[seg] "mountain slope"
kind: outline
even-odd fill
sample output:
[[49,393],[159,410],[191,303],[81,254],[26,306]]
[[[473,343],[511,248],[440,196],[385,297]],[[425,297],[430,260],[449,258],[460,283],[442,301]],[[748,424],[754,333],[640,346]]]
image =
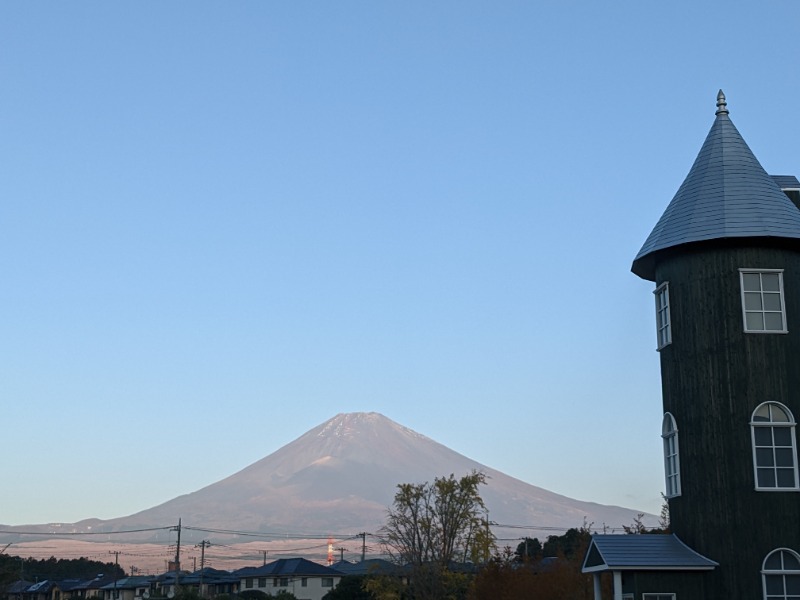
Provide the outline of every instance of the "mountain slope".
[[190,526],[231,530],[319,534],[376,531],[383,522],[398,483],[432,481],[435,477],[453,474],[459,477],[473,470],[480,470],[487,474],[489,484],[481,489],[493,522],[505,524],[562,527],[580,526],[585,518],[590,522],[615,526],[631,523],[637,511],[574,500],[525,483],[474,461],[377,413],[349,413],[336,416],[259,461],[214,484],[128,517],[104,522],[107,527],[115,530],[175,523],[180,518]]
[[[484,471],[488,484],[480,489],[493,522],[510,525],[531,525],[566,528],[580,526],[584,520],[613,527],[631,523],[637,511],[571,499],[520,481],[472,460],[377,413],[349,413],[337,415],[271,454],[223,480],[130,516],[105,521],[91,520],[75,524],[75,530],[114,531],[156,527],[177,523],[179,518],[185,526],[217,530],[319,535],[376,532],[383,523],[398,483],[431,481],[435,478],[452,474],[459,477],[474,470]],[[501,537],[521,537],[532,532],[496,527],[495,534]],[[161,531],[155,539],[169,535]],[[187,541],[192,541],[192,533],[188,532]]]

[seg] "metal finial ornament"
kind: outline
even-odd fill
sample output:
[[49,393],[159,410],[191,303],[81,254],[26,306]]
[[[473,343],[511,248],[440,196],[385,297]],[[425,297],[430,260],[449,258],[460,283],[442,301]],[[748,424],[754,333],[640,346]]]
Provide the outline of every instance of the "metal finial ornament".
[[726,97],[721,89],[720,89],[717,96],[717,100],[716,104],[717,108],[716,115],[725,114],[729,114],[727,107]]

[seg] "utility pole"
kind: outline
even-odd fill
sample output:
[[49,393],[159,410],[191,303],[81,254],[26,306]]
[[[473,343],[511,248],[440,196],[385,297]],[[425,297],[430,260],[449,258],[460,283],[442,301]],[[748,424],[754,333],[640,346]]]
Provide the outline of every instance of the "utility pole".
[[175,576],[175,593],[177,594],[179,586],[180,564],[181,525],[181,520],[179,517],[179,521],[177,527],[177,543],[176,547],[175,568],[176,569]]
[[115,556],[114,582],[113,600],[117,600],[118,596],[117,588],[118,566],[118,559],[120,552],[118,551],[111,551],[108,553],[116,555]]
[[265,550],[262,551],[263,555],[263,566],[265,566],[266,565],[266,561],[267,551]]
[[361,560],[362,564],[365,560],[366,546],[366,532],[361,532],[363,533],[359,534],[362,538],[362,547]]
[[343,552],[347,550],[347,549],[343,547],[339,547],[339,548],[334,549],[340,552],[340,562],[343,562]]
[[197,546],[201,547],[200,575],[199,582],[199,588],[200,596],[205,597],[204,589],[203,585],[204,565],[204,559],[205,547],[210,546],[210,542],[206,540],[202,540]]

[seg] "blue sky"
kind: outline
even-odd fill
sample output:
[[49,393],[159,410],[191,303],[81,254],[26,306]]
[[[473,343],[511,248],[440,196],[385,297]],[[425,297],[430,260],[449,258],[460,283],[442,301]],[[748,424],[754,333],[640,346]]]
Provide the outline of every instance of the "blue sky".
[[759,3],[731,2],[265,2],[73,3],[7,2],[0,4],[0,374],[5,460],[0,461],[0,523],[17,524],[124,516],[210,484],[254,462],[339,412],[377,411],[495,469],[567,496],[658,512],[662,488],[660,383],[651,285],[629,273],[631,261],[682,181],[713,122],[716,92],[725,89],[733,121],[770,174],[800,174],[798,3],[789,0]]

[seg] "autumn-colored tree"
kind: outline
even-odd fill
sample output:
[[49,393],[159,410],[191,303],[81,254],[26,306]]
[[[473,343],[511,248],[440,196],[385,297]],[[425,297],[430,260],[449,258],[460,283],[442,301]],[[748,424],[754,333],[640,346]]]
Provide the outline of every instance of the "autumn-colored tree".
[[493,539],[483,518],[485,507],[478,488],[487,482],[485,475],[477,470],[459,479],[452,474],[448,477],[436,478],[433,483],[414,484],[410,483],[399,484],[392,507],[388,511],[387,523],[381,530],[383,541],[387,551],[397,563],[418,566],[434,563],[445,569],[451,561],[461,560],[482,555],[487,559],[493,546]]
[[[533,598],[537,600],[593,600],[593,580],[591,575],[581,573],[582,562],[591,537],[590,526],[585,523],[583,527],[570,529],[563,536],[550,536],[544,545],[546,558],[519,563],[519,553],[525,551],[525,546],[516,552],[507,551],[504,555],[499,555],[477,575],[470,592],[469,600],[517,600],[521,598]],[[610,594],[610,580],[603,582],[606,593]],[[548,556],[548,549],[554,553]],[[535,546],[531,543],[531,549]]]
[[398,484],[393,504],[389,509],[386,524],[381,530],[382,542],[387,552],[397,563],[409,566],[409,584],[402,592],[403,596],[417,600],[464,600],[472,577],[451,570],[451,564],[465,561],[484,562],[488,560],[495,548],[479,487],[487,482],[483,472],[474,471],[458,479],[452,474],[448,477],[436,478],[433,483],[411,484]]

